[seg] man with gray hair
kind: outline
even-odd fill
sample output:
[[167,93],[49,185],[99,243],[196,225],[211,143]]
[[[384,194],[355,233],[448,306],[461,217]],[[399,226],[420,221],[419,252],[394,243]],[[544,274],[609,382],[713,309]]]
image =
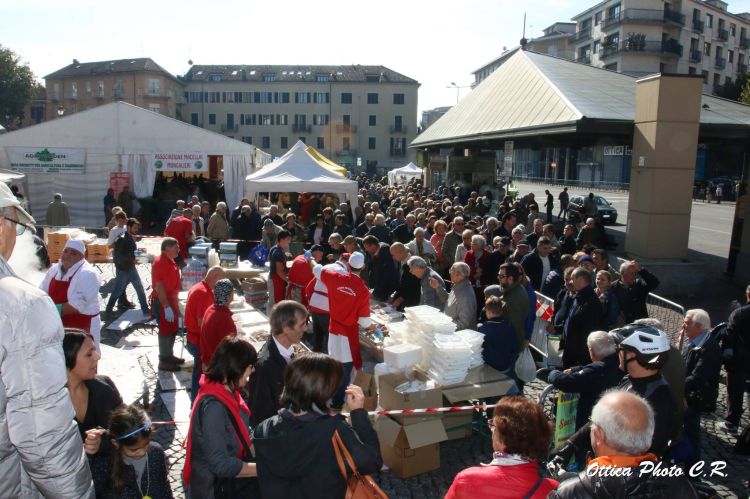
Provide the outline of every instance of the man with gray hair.
[[443,243],[442,250],[443,256],[446,262],[451,265],[455,262],[456,250],[463,240],[462,235],[465,225],[464,219],[459,216],[453,218],[452,223],[452,230],[446,234]]
[[648,317],[648,313],[646,303],[649,293],[653,292],[658,286],[659,282],[658,278],[643,268],[634,260],[623,262],[620,267],[620,278],[612,284],[611,288],[615,295],[620,306],[620,311],[624,318],[626,323],[631,323],[635,320]]
[[7,262],[13,253],[17,236],[33,230],[34,220],[23,208],[8,186],[0,181],[0,304],[0,322],[2,329],[0,336],[0,457],[0,497],[94,497],[94,489],[81,438],[74,420],[75,414],[66,386],[67,380],[62,344],[64,331],[60,315],[48,295],[36,287],[18,277]]
[[686,312],[683,325],[682,332],[688,345],[683,354],[685,360],[687,372],[684,397],[687,407],[684,414],[684,431],[693,451],[692,459],[687,462],[691,465],[701,459],[700,426],[700,420],[702,412],[713,412],[716,408],[722,356],[718,342],[715,336],[710,333],[711,325],[708,313],[701,309],[691,309]]
[[476,298],[472,287],[469,281],[470,269],[467,263],[461,262],[456,262],[449,268],[449,274],[453,287],[449,294],[438,280],[430,280],[429,284],[436,291],[438,303],[445,306],[443,312],[447,315],[452,318],[457,325],[457,330],[470,329],[475,329],[477,318],[477,307]]
[[405,245],[399,242],[394,242],[390,247],[390,252],[398,271],[399,283],[394,292],[390,295],[389,302],[396,309],[401,310],[405,307],[411,307],[420,304],[420,282],[415,276],[411,274],[407,262],[410,256],[409,252]]
[[665,498],[669,497],[694,498],[698,496],[684,473],[655,474],[658,456],[648,452],[655,429],[655,414],[649,403],[637,394],[622,390],[610,390],[594,406],[591,416],[591,444],[596,458],[590,461],[586,469],[577,476],[561,483],[548,497],[555,499],[590,497],[634,497]]
[[588,350],[592,360],[590,364],[572,367],[563,371],[548,368],[540,369],[537,373],[538,378],[551,384],[559,390],[569,393],[579,393],[580,397],[578,403],[576,417],[576,430],[580,429],[588,420],[595,402],[604,391],[617,385],[625,374],[619,369],[619,359],[613,339],[604,331],[594,331],[588,336],[587,341]]
[[[422,258],[418,256],[412,256],[408,261],[409,272],[420,281],[421,289],[419,305],[426,305],[441,309],[442,304],[438,296],[438,288],[445,290],[445,285],[444,281],[440,275],[429,267],[426,261]],[[438,283],[437,287],[433,289],[432,282],[434,281]]]
[[228,239],[230,234],[230,225],[227,216],[227,206],[225,202],[217,202],[216,209],[209,219],[208,225],[206,229],[206,234],[209,239],[215,241],[217,240],[222,241]]

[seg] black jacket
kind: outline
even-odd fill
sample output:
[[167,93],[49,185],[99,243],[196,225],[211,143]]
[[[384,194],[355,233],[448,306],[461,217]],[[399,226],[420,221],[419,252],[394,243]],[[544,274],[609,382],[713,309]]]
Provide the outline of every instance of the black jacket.
[[[419,305],[421,297],[421,280],[412,274],[410,273],[408,265],[404,262],[401,267],[399,286],[396,291],[392,294],[392,298],[403,298],[404,302],[401,308],[406,307],[410,307]],[[398,268],[398,264],[394,262],[396,265]]]
[[410,230],[408,227],[406,221],[396,227],[391,233],[392,241],[397,242],[401,242],[402,244],[406,244],[413,240],[414,236],[413,231],[417,227],[416,223]]
[[131,235],[126,231],[119,236],[115,241],[113,251],[113,262],[117,270],[128,271],[135,268],[135,257],[134,253],[137,248],[135,241]]
[[89,457],[89,463],[97,497],[101,499],[140,499],[146,495],[154,499],[172,499],[173,495],[168,477],[167,462],[163,448],[157,443],[153,441],[148,444],[146,469],[143,473],[139,484],[140,490],[136,484],[136,473],[134,467],[130,465],[125,465],[125,474],[128,478],[126,485],[122,490],[115,492],[109,485],[109,479],[112,469],[112,462],[109,455],[98,455]]
[[253,441],[255,447],[261,494],[263,498],[344,498],[346,485],[337,464],[332,444],[332,435],[337,431],[361,474],[372,474],[381,471],[382,461],[378,438],[364,409],[358,409],[351,412],[351,427],[346,423],[343,417],[309,413],[296,417],[287,410],[282,410],[278,415],[264,421],[254,430]]
[[635,280],[631,286],[625,286],[621,280],[615,281],[611,287],[613,289],[619,303],[621,313],[624,317],[626,325],[636,320],[649,317],[646,305],[646,301],[649,294],[659,286],[659,279],[645,269],[641,269]]
[[[541,291],[543,283],[542,281],[543,269],[543,262],[536,249],[533,250],[533,251],[525,256],[521,263],[527,276],[531,283],[533,288],[537,291]],[[557,259],[551,252],[548,257],[550,265],[550,272],[557,267]]]
[[718,386],[719,382],[722,356],[716,337],[707,332],[703,342],[695,347],[688,347],[684,354],[687,372],[685,383],[685,396],[688,406],[703,411],[711,412],[715,410],[718,396]]
[[591,363],[587,345],[588,335],[601,327],[602,306],[591,285],[587,286],[577,293],[566,323],[563,327],[563,331],[566,335],[564,339],[563,364],[565,368]]
[[[321,239],[320,244],[324,245],[328,245],[328,239],[331,233],[331,230],[329,225],[324,224],[322,227]],[[314,236],[316,228],[316,224],[312,223],[308,228],[307,233],[307,237],[306,242],[313,244],[314,240]]]
[[373,291],[373,297],[380,301],[386,301],[395,290],[399,282],[399,277],[395,263],[390,252],[389,245],[381,241],[379,249],[375,258],[367,254],[367,264],[366,268],[368,285]]
[[600,395],[606,390],[617,385],[619,381],[623,378],[624,374],[619,368],[619,356],[616,352],[600,361],[593,362],[587,365],[572,367],[569,374],[556,370],[549,373],[549,383],[560,391],[580,393],[576,416],[576,429],[579,429],[586,424],[593,408]]
[[564,271],[558,267],[551,270],[542,286],[541,293],[548,297],[556,297],[559,292],[564,286]]
[[363,222],[356,226],[355,233],[356,237],[360,238],[364,238],[368,233],[370,229],[370,228]]
[[576,253],[577,247],[575,236],[562,236],[559,241],[560,241],[560,247],[559,252],[562,256],[564,254],[568,254],[572,255]]
[[635,497],[652,499],[671,498],[692,499],[698,496],[686,475],[671,477],[662,477],[651,474],[640,474],[641,467],[632,467],[628,476],[602,476],[598,474],[588,475],[586,471],[581,472],[578,476],[564,481],[548,495],[548,499],[623,499]]
[[273,339],[269,338],[258,354],[258,360],[255,366],[255,370],[250,378],[248,388],[248,406],[251,410],[250,425],[254,427],[264,420],[277,414],[280,407],[280,398],[283,388],[283,372],[287,362],[281,355]]
[[391,240],[391,234],[389,229],[384,225],[374,225],[369,231],[366,235],[372,235],[376,237],[381,243],[386,243],[390,244]]
[[732,312],[730,316],[723,336],[722,345],[723,348],[732,348],[736,356],[741,357],[750,352],[750,304],[747,304]]

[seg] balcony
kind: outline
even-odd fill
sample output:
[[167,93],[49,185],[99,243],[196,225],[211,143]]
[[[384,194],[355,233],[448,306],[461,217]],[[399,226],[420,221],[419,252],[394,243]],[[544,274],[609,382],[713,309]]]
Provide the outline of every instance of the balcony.
[[619,53],[628,54],[659,55],[673,57],[681,57],[683,52],[683,48],[676,40],[672,39],[665,41],[646,41],[637,36],[632,39],[618,44],[603,46],[600,58],[606,58],[611,57]]
[[340,157],[345,156],[352,157],[356,157],[357,155],[357,151],[358,150],[346,148],[348,149],[337,150],[336,152],[336,156]]
[[238,130],[238,125],[234,124],[221,124],[221,132],[235,132],[235,134]]
[[690,62],[701,62],[702,60],[702,53],[700,50],[696,49],[690,49],[690,54],[689,56]]
[[668,9],[665,8],[663,18],[664,22],[668,23],[672,23],[681,26],[685,26],[685,16],[679,12]]
[[591,26],[585,28],[580,31],[573,33],[568,39],[568,44],[574,44],[587,39],[591,38]]
[[398,126],[394,125],[393,125],[391,126],[390,127],[390,132],[391,134],[400,133],[404,134],[407,133],[407,127],[403,125]]
[[620,24],[622,20],[620,15],[612,17],[609,17],[601,21],[599,25],[601,31],[607,31],[614,28]]
[[746,64],[738,63],[737,69],[737,73],[740,74],[746,74],[748,71],[748,65]]
[[729,35],[729,31],[725,29],[719,28],[717,31],[717,39],[723,41],[728,41]]
[[311,125],[303,124],[293,124],[292,127],[294,132],[298,132],[309,133],[311,132]]
[[344,124],[336,124],[335,127],[335,131],[342,134],[355,133],[357,132],[357,127],[356,125]]
[[575,59],[574,62],[580,63],[583,64],[590,64],[591,62],[591,53],[587,53]]
[[746,49],[750,48],[750,38],[740,36],[740,46],[742,49]]
[[685,22],[684,16],[678,12],[666,9],[662,10],[650,9],[625,9],[620,16],[619,21],[623,24],[672,24],[684,26]]
[[715,60],[715,69],[721,70],[725,69],[726,65],[726,60],[725,58],[717,57]]
[[704,21],[703,21],[699,19],[693,19],[692,22],[692,30],[698,32],[703,33],[704,29]]

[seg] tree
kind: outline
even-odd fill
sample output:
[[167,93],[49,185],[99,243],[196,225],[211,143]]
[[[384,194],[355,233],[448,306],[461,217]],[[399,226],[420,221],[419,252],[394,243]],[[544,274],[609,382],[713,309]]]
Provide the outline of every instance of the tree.
[[741,93],[748,79],[746,74],[741,74],[735,79],[717,87],[715,91],[716,96],[736,101],[740,101],[741,97]]
[[14,124],[22,119],[24,106],[30,101],[36,88],[36,84],[34,76],[27,64],[22,64],[19,57],[11,50],[0,45],[0,124],[7,126]]
[[746,78],[740,94],[740,102],[750,105],[750,78]]

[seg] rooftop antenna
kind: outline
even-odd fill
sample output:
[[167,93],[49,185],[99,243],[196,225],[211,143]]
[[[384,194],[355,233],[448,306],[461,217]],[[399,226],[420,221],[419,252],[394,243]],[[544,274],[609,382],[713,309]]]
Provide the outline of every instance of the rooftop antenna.
[[525,36],[526,24],[526,12],[524,12],[523,29],[523,33],[521,41],[520,39],[521,50],[525,50],[528,41],[527,40]]

